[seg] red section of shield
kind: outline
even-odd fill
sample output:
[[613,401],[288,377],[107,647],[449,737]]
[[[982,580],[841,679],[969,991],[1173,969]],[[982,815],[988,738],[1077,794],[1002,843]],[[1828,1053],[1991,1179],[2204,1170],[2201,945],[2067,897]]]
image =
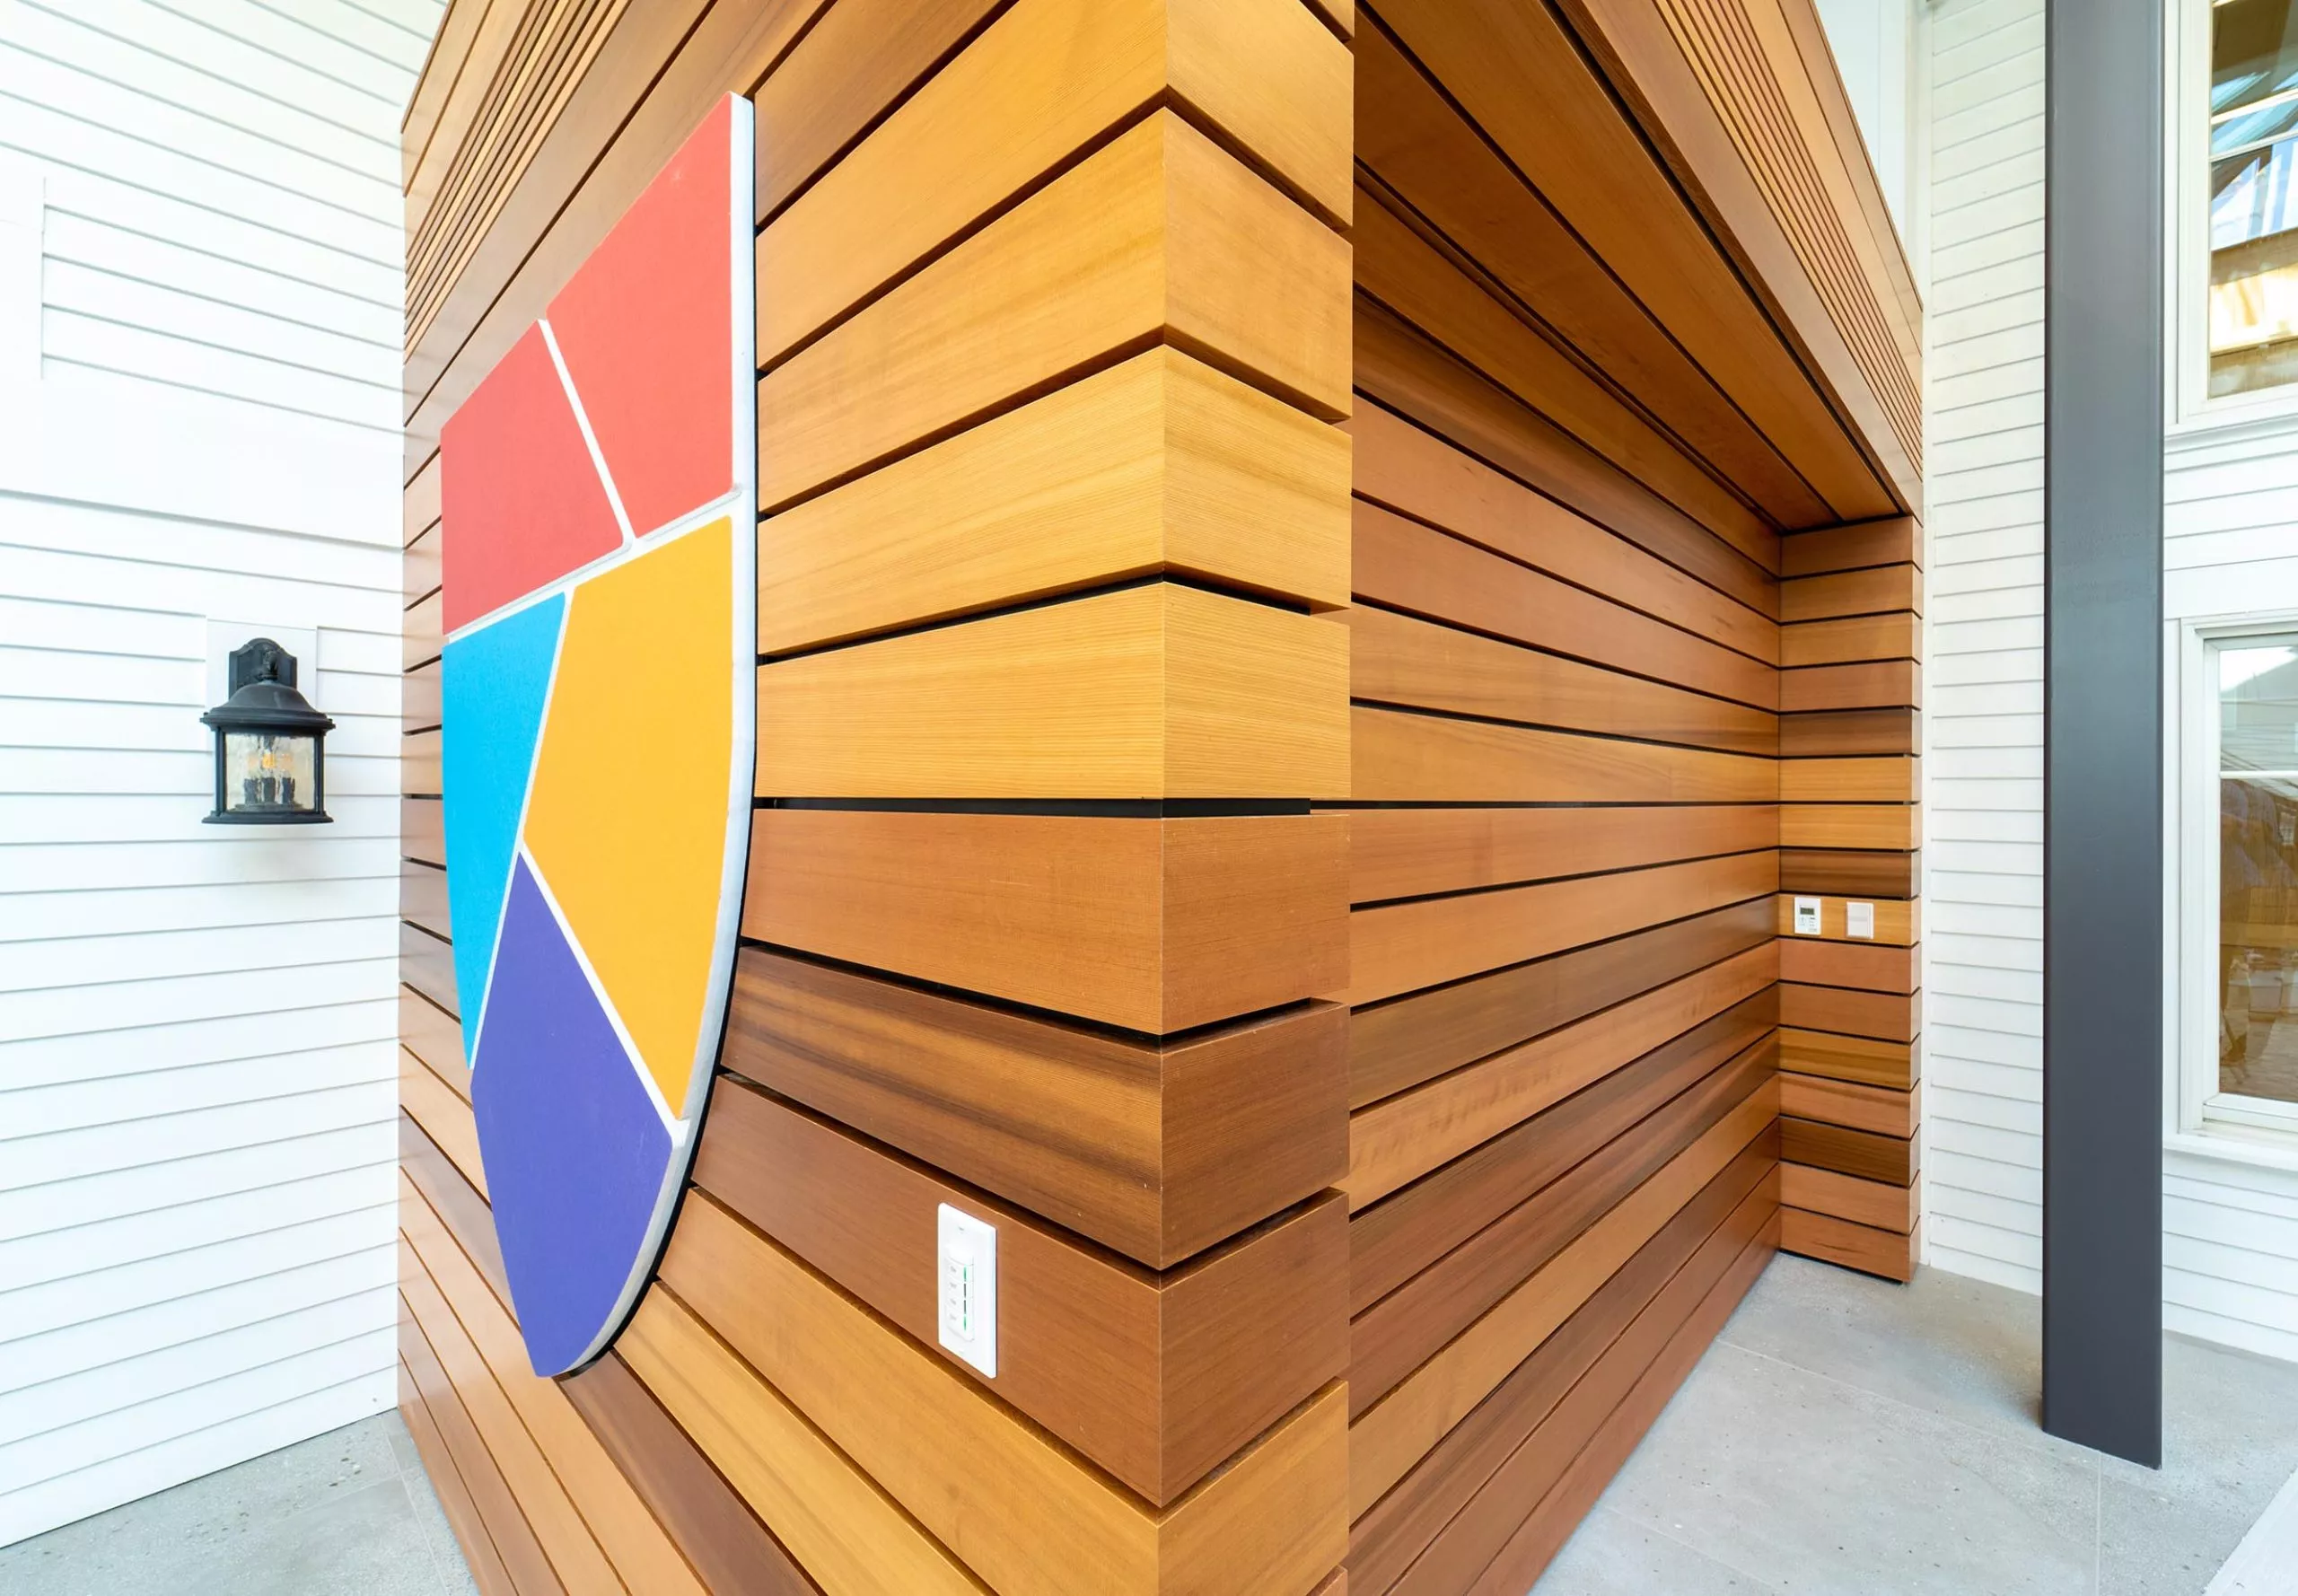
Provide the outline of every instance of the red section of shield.
[[731,260],[731,105],[722,101],[627,213],[548,309],[548,320],[632,528],[642,538],[727,493],[733,485]]
[[441,450],[443,627],[449,633],[619,547],[621,532],[539,327],[530,328],[443,427]]

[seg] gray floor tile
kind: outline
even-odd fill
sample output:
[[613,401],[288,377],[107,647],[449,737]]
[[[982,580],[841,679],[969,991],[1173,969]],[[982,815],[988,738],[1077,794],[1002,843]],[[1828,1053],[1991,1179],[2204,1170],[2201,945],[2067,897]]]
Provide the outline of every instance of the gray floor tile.
[[394,1458],[401,1473],[421,1475],[425,1469],[413,1438],[400,1415],[395,1411],[383,1416],[386,1422],[385,1428]]
[[2168,1489],[2174,1472],[2168,1470],[2140,1482],[2112,1476],[2102,1479],[2100,1596],[2201,1596],[2224,1559],[2238,1547],[2257,1513],[2220,1507]]
[[400,1483],[407,1494],[439,1578],[439,1588],[445,1596],[476,1596],[476,1586],[456,1538],[428,1478],[419,1469],[402,1476]]
[[1777,1588],[1736,1572],[1668,1536],[1600,1506],[1583,1523],[1536,1585],[1534,1596],[1759,1596]]

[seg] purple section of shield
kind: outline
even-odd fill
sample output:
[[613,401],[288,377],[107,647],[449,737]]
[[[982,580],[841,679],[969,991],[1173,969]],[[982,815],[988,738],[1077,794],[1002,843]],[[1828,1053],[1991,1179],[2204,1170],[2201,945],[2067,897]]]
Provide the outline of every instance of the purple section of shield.
[[669,1136],[545,899],[523,855],[513,869],[471,1081],[473,1102],[503,1257],[531,1363],[538,1374],[557,1375],[575,1367],[609,1324],[628,1283],[654,1261],[641,1252],[665,1183],[671,1153]]

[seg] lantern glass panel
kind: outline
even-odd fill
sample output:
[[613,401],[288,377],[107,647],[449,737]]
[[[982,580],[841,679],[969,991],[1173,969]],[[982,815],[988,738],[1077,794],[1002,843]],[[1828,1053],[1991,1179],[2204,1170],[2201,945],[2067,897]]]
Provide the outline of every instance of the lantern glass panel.
[[309,812],[315,808],[316,790],[313,776],[316,740],[310,734],[259,731],[227,731],[224,735],[224,800],[231,812],[280,811]]

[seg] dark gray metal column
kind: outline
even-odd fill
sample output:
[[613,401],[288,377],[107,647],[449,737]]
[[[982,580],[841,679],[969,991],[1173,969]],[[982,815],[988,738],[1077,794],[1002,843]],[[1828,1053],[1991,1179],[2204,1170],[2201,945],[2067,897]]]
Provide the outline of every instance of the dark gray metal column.
[[2049,1433],[2153,1467],[2160,1462],[2163,926],[2161,671],[2164,231],[2162,0],[2048,0],[2045,943],[2043,1425]]

